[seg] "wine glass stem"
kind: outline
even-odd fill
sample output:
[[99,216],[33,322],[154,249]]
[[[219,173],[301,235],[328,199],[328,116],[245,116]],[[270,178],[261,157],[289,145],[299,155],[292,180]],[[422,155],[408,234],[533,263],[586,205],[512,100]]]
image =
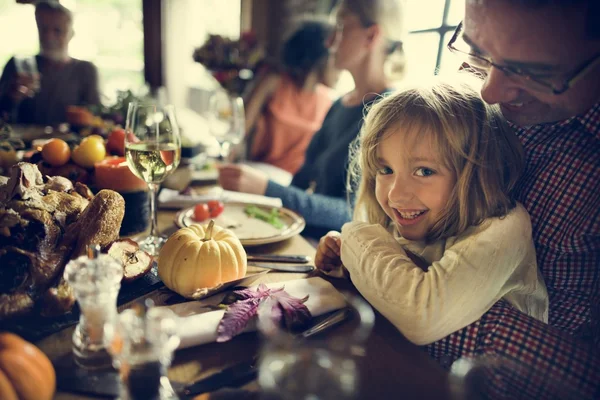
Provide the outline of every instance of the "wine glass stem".
[[230,153],[231,147],[231,143],[227,141],[226,141],[221,144],[220,159],[222,161],[227,161]]
[[148,183],[150,198],[150,202],[151,224],[151,228],[150,235],[153,237],[158,237],[159,233],[157,223],[157,207],[156,203],[159,186],[159,184],[153,183]]

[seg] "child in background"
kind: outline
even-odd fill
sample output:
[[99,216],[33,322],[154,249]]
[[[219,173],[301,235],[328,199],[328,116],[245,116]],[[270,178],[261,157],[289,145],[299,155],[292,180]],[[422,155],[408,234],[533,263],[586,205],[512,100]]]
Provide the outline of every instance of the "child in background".
[[428,85],[400,91],[375,104],[369,112],[359,139],[360,147],[353,163],[353,176],[360,180],[353,222],[344,225],[341,232],[330,232],[320,240],[315,263],[323,271],[336,274],[344,267],[360,293],[410,340],[419,345],[432,343],[476,321],[500,299],[505,299],[517,309],[547,323],[548,299],[545,285],[537,268],[529,216],[524,208],[514,200],[512,192],[524,166],[524,158],[519,142],[504,121],[497,106],[489,106],[481,98],[478,91],[465,83],[434,82]]

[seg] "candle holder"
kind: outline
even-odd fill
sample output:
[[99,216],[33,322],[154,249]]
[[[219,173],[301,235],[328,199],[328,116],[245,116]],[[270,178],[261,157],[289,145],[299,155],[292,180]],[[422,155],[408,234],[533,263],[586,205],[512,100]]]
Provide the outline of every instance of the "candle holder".
[[123,275],[123,267],[118,261],[108,255],[99,253],[99,246],[95,246],[88,249],[88,255],[79,257],[69,262],[65,268],[64,277],[73,290],[80,310],[80,318],[73,334],[73,354],[75,363],[83,368],[92,369],[107,368],[111,366],[111,359],[105,347],[106,339],[104,329],[105,324],[110,323],[117,315],[116,301]]

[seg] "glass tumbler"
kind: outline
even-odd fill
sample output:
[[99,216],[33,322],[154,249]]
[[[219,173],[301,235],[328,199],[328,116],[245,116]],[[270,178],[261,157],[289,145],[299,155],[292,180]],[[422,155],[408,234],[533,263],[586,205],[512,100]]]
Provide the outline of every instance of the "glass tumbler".
[[123,311],[119,316],[115,324],[106,326],[106,330],[112,334],[106,336],[110,338],[109,351],[113,358],[113,365],[119,372],[121,380],[120,400],[164,400],[177,399],[168,379],[167,372],[172,360],[174,352],[180,341],[177,335],[177,317],[168,309],[155,307],[147,300],[146,305],[138,305],[134,308]]

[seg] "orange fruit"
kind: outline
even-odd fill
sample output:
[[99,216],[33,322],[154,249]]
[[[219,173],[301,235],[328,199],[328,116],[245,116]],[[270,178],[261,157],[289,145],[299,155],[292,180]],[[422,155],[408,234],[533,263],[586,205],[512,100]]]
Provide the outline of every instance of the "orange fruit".
[[42,148],[42,157],[45,162],[50,165],[55,167],[64,165],[68,162],[71,156],[71,151],[69,145],[63,140],[55,138],[46,143]]

